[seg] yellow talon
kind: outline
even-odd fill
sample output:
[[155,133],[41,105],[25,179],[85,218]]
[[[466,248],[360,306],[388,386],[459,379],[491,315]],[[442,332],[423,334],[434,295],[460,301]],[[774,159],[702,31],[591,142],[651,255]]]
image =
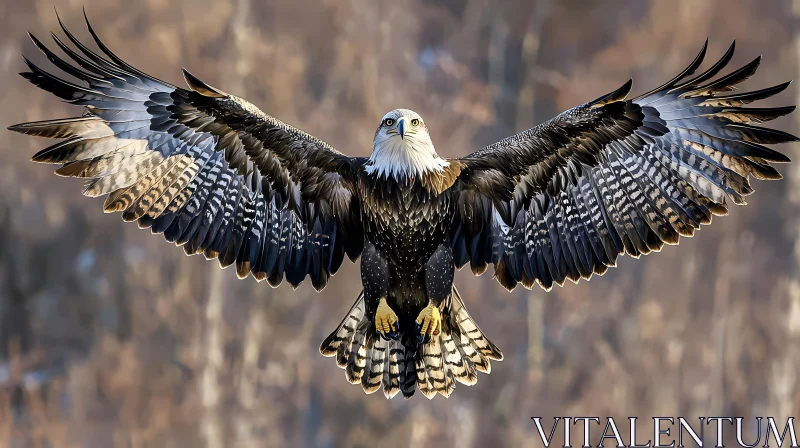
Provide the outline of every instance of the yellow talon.
[[430,302],[420,313],[415,322],[420,326],[420,335],[438,335],[441,330],[441,324],[442,318],[439,309]]
[[375,320],[376,331],[386,334],[395,331],[396,325],[398,321],[397,315],[395,313],[387,303],[385,298],[381,298],[376,311]]

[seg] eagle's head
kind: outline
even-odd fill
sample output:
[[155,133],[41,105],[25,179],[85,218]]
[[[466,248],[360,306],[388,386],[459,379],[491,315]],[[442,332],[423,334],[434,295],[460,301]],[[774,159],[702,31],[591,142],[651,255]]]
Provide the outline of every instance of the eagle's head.
[[418,176],[431,171],[442,171],[449,163],[437,155],[427,127],[418,113],[407,109],[396,109],[386,114],[382,119],[376,131],[373,142],[373,152],[366,168],[369,173],[377,173],[379,177],[387,177],[391,176],[397,179],[412,176]]

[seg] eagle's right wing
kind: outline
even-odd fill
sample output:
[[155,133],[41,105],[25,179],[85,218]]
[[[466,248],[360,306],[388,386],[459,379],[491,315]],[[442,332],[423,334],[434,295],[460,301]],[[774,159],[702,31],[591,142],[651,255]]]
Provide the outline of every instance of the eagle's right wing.
[[743,106],[783,91],[789,83],[752,92],[732,93],[737,85],[755,73],[760,58],[724,76],[714,79],[730,60],[734,49],[733,44],[723,58],[703,73],[691,77],[702,62],[706,46],[688,68],[667,83],[637,98],[627,99],[631,83],[607,95],[567,111],[549,121],[487,147],[460,160],[467,167],[462,171],[458,219],[451,239],[459,266],[469,262],[475,274],[483,272],[489,263],[495,264],[496,278],[510,290],[520,283],[530,288],[536,281],[546,289],[567,279],[574,281],[605,272],[623,252],[637,257],[660,249],[665,244],[677,244],[680,236],[690,236],[714,215],[727,214],[727,200],[744,205],[744,197],[753,192],[748,178],[777,179],[781,176],[769,163],[790,161],[785,155],[762,145],[798,141],[791,134],[754,125],[792,112],[795,107],[751,108]]
[[109,51],[88,27],[97,44],[109,59],[103,58],[79,42],[62,24],[62,28],[80,54],[53,36],[57,45],[74,61],[75,66],[59,58],[32,35],[35,44],[55,66],[87,84],[81,86],[59,78],[26,61],[31,71],[21,75],[37,86],[87,110],[82,117],[18,124],[8,129],[31,135],[65,139],[35,154],[33,161],[63,164],[56,174],[89,179],[84,194],[90,196],[108,195],[104,207],[107,212],[122,211],[125,221],[137,221],[140,226],[165,235],[166,240],[182,245],[187,254],[204,253],[207,258],[218,258],[221,266],[237,265],[237,273],[242,278],[250,274],[275,286],[285,278],[295,287],[309,274],[315,289],[321,289],[340,266],[345,253],[354,261],[363,249],[363,232],[360,221],[360,205],[350,186],[360,160],[347,157],[327,144],[264,113],[250,103],[206,85],[186,71],[185,76],[191,90],[176,87],[136,70]]

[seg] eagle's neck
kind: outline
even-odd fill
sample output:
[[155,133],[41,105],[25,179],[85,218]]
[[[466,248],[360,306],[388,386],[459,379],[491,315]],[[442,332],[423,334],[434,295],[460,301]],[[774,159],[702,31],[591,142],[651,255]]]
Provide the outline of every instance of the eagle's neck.
[[365,168],[367,173],[377,175],[378,178],[392,178],[396,180],[402,180],[411,177],[421,177],[431,174],[443,172],[449,165],[448,161],[438,156],[433,147],[432,143],[409,138],[402,140],[398,136],[381,141],[376,141],[373,148],[373,152]]

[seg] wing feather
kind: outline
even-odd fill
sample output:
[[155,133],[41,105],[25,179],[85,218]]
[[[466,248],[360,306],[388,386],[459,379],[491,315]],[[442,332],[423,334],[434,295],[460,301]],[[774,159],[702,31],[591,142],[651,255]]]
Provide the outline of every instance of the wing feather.
[[[765,146],[799,140],[789,133],[754,125],[792,113],[795,107],[751,108],[743,106],[786,90],[788,83],[752,92],[727,94],[755,73],[761,61],[760,57],[726,75],[716,78],[733,57],[735,44],[709,69],[690,79],[703,62],[708,42],[685,71],[661,86],[631,100],[626,100],[631,88],[630,81],[612,93],[565,112],[550,121],[489,146],[462,159],[468,166],[461,174],[458,201],[459,216],[454,225],[451,239],[459,266],[469,262],[477,275],[491,262],[495,267],[495,276],[502,285],[512,290],[519,282],[528,287],[536,283],[547,289],[568,279],[575,282],[602,273],[615,264],[618,255],[626,253],[634,257],[658,251],[666,244],[677,244],[682,236],[692,236],[701,225],[710,223],[713,215],[726,215],[728,199],[739,206],[745,204],[745,197],[753,192],[748,178],[777,179],[781,176],[769,163],[789,161],[788,156]],[[497,256],[488,248],[501,247],[503,256]]]
[[32,156],[35,162],[59,164],[58,175],[86,178],[85,196],[107,196],[103,207],[106,212],[121,211],[124,221],[132,221],[182,246],[188,255],[202,253],[225,267],[235,263],[238,277],[252,275],[258,280],[267,280],[275,287],[285,278],[295,287],[309,275],[315,289],[322,289],[341,264],[345,254],[354,260],[360,255],[363,240],[358,199],[352,192],[353,174],[364,160],[351,159],[320,140],[270,116],[244,100],[216,89],[183,70],[189,89],[179,88],[144,73],[121,59],[105,45],[86,19],[89,31],[100,52],[94,52],[76,38],[58,18],[69,45],[54,35],[53,40],[66,57],[59,56],[31,34],[32,42],[56,68],[78,80],[69,82],[24,59],[30,71],[21,75],[44,90],[86,110],[82,117],[24,123],[8,128],[28,135],[63,139]]

